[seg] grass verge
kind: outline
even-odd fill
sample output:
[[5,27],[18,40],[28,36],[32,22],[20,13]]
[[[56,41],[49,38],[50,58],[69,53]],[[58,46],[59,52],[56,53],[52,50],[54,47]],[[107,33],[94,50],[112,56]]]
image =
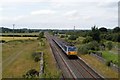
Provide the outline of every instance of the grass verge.
[[53,55],[52,56],[52,51],[51,53],[49,42],[48,44],[47,40],[44,40],[46,44],[44,45],[46,46],[41,47],[41,51],[42,49],[44,53],[44,73],[42,77],[47,78],[58,78],[58,80],[60,76],[60,72],[56,66],[56,62]]
[[94,57],[87,54],[85,55],[79,55],[81,58],[85,60],[85,62],[86,62],[94,69],[99,73],[105,77],[106,78],[118,78],[118,73],[117,72],[113,70],[109,67],[97,60],[98,59]]
[[118,64],[118,60],[119,62],[118,58],[119,60],[118,55],[119,54],[115,54],[108,52],[110,51],[103,51],[103,55],[102,53],[103,58],[107,60],[107,61],[111,61],[119,66],[120,66],[120,64]]

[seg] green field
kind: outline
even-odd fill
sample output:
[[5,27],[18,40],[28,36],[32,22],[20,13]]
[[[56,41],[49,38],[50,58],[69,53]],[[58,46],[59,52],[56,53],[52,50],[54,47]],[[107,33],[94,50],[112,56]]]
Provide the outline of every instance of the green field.
[[39,44],[38,46],[38,41],[36,40],[29,40],[27,41],[21,41],[23,42],[15,41],[3,44],[2,45],[2,68],[3,66],[2,71],[2,77],[5,78],[22,78],[22,77],[27,71],[31,69],[35,69],[39,71],[39,69],[40,67],[38,62],[34,62],[34,60],[31,55],[33,55],[31,54],[39,50],[40,48]]
[[107,61],[111,61],[119,66],[120,66],[120,64],[118,64],[119,58],[118,59],[118,54],[111,53],[110,51],[103,51],[103,55],[102,53],[103,58],[107,60]]
[[[14,33],[14,35],[39,35],[39,33]],[[0,35],[13,35],[13,33],[0,33]]]
[[22,37],[15,38],[15,40],[11,40],[14,38],[10,37],[5,38],[4,36],[4,39],[10,42],[8,42],[4,44],[2,44],[2,68],[3,66],[2,73],[2,77],[5,78],[22,78],[22,77],[28,70],[32,69],[36,69],[38,72],[40,69],[40,64],[39,62],[35,62],[32,56],[33,53],[41,51],[44,53],[44,71],[45,73],[40,77],[46,78],[50,78],[50,77],[54,78],[58,78],[60,76],[60,72],[56,67],[56,63],[53,56],[51,51],[50,48],[49,44],[46,39],[43,40],[45,44],[45,45],[42,46],[40,41],[35,39],[36,38],[30,39],[27,37],[22,38]]
[[15,38],[11,37],[0,37],[0,40],[10,41],[13,40],[24,40],[33,39],[37,39],[39,37],[13,37]]

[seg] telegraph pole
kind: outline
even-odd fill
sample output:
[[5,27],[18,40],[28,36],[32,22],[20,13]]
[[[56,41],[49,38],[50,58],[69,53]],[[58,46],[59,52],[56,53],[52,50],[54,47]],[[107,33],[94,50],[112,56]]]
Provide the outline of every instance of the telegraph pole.
[[74,27],[74,33],[75,31],[75,25]]
[[14,38],[14,28],[15,24],[13,24],[13,40]]

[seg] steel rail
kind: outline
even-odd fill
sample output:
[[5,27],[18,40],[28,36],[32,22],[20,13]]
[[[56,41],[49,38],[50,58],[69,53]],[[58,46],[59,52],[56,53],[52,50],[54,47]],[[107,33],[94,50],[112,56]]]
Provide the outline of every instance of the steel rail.
[[59,55],[61,58],[63,62],[72,76],[74,80],[76,80],[77,77],[75,76],[70,68],[63,58],[61,54],[59,52],[57,48],[56,47],[54,48],[58,51]]
[[[77,80],[75,79],[77,78],[72,72],[63,58],[60,54],[61,53],[58,53],[60,57],[66,67],[73,78],[73,80]],[[53,53],[55,57],[56,57],[55,52],[53,51],[56,50],[58,52],[59,52],[57,48],[55,46],[55,42],[54,44],[52,40],[52,43],[49,43]],[[50,40],[49,36],[47,36],[49,39]],[[57,59],[56,59],[57,63],[58,63]],[[65,79],[64,75],[63,78]],[[63,75],[63,74],[62,73],[62,75]],[[53,49],[54,49],[54,50],[53,50]]]
[[93,79],[97,80],[86,68],[80,63],[80,59],[79,62],[77,59],[77,61],[84,69],[85,70],[87,71],[89,75],[93,77]]
[[[50,40],[48,36],[46,36],[47,39],[51,49],[55,59],[57,63],[58,68],[60,69],[60,64],[59,66],[58,62],[57,58],[56,58],[52,47],[49,41]],[[62,72],[62,79],[65,80],[65,78]]]

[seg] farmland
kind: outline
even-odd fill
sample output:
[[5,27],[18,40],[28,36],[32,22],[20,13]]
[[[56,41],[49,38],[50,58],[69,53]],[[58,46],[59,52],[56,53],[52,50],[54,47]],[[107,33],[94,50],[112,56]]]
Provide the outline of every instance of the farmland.
[[26,40],[33,39],[37,39],[37,37],[13,37],[15,38],[11,37],[0,37],[0,40],[10,41],[13,40]]
[[39,50],[39,48],[38,41],[34,40],[30,41],[22,41],[24,42],[15,41],[4,44],[2,44],[3,48],[2,46],[2,62],[3,60],[2,68],[3,66],[2,77],[5,78],[21,78],[26,72],[27,71],[30,69],[36,68],[34,69],[39,70],[39,63],[35,63],[32,57],[31,58],[32,53],[33,53]]
[[[45,38],[42,40],[45,42],[40,42],[40,41],[36,39],[39,37],[14,37],[14,40],[13,37],[1,37],[1,40],[4,40],[8,43],[2,44],[1,43],[2,47],[2,63],[3,61],[2,66],[3,68],[2,73],[2,77],[5,78],[23,78],[23,74],[24,76],[26,72],[31,69],[34,69],[38,71],[40,70],[40,64],[39,62],[35,62],[32,56],[33,53],[38,52],[42,52],[44,53],[44,57],[45,73],[41,76],[40,77],[50,78],[51,77],[55,77],[55,78],[59,77],[60,73],[58,69],[56,68],[56,64],[51,51],[50,48],[49,44]],[[44,43],[44,45],[41,45],[41,43]]]
[[0,33],[0,35],[22,35],[20,36],[27,35],[39,35],[39,32],[34,32],[36,33],[13,33],[15,34],[11,33]]

